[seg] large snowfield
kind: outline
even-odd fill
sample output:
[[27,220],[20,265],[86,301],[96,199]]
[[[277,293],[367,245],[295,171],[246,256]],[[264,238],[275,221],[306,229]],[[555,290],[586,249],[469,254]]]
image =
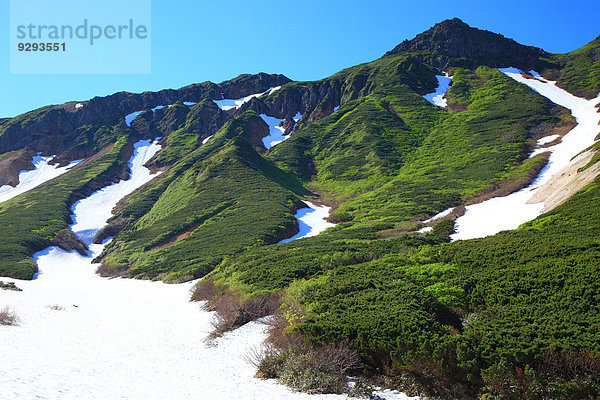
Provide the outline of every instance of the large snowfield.
[[[104,244],[92,244],[93,237],[104,224],[118,200],[155,177],[143,165],[161,148],[156,142],[142,141],[135,144],[135,152],[130,164],[131,178],[109,186],[74,204],[72,229],[91,249],[88,257],[52,247],[33,255],[41,270],[33,281],[24,281],[2,278],[5,282],[15,282],[22,292],[0,290],[0,307],[7,306],[21,318],[19,326],[0,326],[0,399],[138,399],[142,400],[163,399],[344,399],[348,397],[335,395],[311,395],[295,392],[274,382],[254,378],[255,369],[246,359],[249,352],[259,347],[266,336],[266,326],[259,322],[253,322],[225,335],[214,344],[204,342],[211,329],[212,313],[201,310],[199,303],[189,302],[189,292],[194,282],[176,285],[129,279],[103,279],[95,273],[97,266],[90,261],[102,251]],[[330,209],[309,204],[311,211],[300,216],[302,237],[317,234],[329,225],[323,221]],[[387,399],[407,399],[401,392],[381,392]]]
[[34,166],[34,170],[24,170],[19,173],[19,184],[15,187],[7,185],[0,187],[0,203],[32,189],[43,183],[61,175],[81,161],[81,160],[74,161],[63,167],[56,165],[49,164],[54,157],[55,156],[44,156],[38,155],[33,157],[32,161]]
[[[600,115],[596,107],[600,102],[600,95],[592,100],[577,97],[556,86],[555,82],[545,80],[533,71],[529,71],[533,78],[527,78],[522,75],[522,71],[514,68],[499,69],[504,74],[526,85],[551,101],[570,110],[577,122],[576,126],[562,138],[559,143],[549,147],[535,150],[532,155],[547,151],[551,152],[548,164],[528,187],[504,197],[496,197],[480,203],[466,207],[465,214],[457,219],[455,227],[456,233],[450,237],[454,240],[462,240],[489,236],[504,230],[516,229],[520,224],[534,219],[548,209],[549,198],[561,198],[561,192],[569,191],[570,179],[560,179],[577,173],[573,170],[578,155],[594,143],[596,137],[600,131]],[[556,139],[555,135],[538,140],[538,145],[549,143]]]

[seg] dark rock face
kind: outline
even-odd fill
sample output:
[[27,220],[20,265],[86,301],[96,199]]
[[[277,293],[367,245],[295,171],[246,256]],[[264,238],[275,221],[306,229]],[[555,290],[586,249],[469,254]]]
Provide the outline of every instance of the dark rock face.
[[[249,95],[263,92],[271,88],[284,85],[286,83],[291,82],[291,80],[283,75],[279,74],[272,74],[261,73],[254,75],[245,74],[239,76],[235,79],[223,82],[218,85],[219,89],[225,98],[235,99],[242,98]],[[222,97],[215,97],[212,99],[219,99]]]
[[31,149],[25,148],[8,157],[0,162],[0,186],[9,185],[15,187],[19,182],[19,172],[25,170],[32,170],[34,167],[32,159],[35,154]]
[[230,117],[223,111],[212,101],[206,100],[190,108],[190,112],[187,117],[188,129],[200,135],[201,139],[204,139],[215,134],[225,123]]
[[[202,100],[222,99],[222,94],[230,98],[240,98],[286,84],[290,79],[282,75],[260,73],[255,75],[242,75],[234,79],[217,84],[207,82],[187,86],[176,90],[172,89],[137,94],[121,92],[105,97],[96,97],[88,101],[78,102],[69,102],[62,105],[45,107],[13,118],[0,120],[0,154],[27,147],[36,152],[41,152],[46,155],[56,154],[56,163],[65,164],[73,160],[89,157],[95,153],[94,139],[89,139],[90,134],[95,134],[82,127],[93,127],[93,132],[104,126],[111,129],[130,130],[135,138],[150,138],[158,136],[166,136],[184,124],[189,112],[191,117],[191,128],[204,138],[214,134],[232,115],[224,113],[211,101],[207,103]],[[12,158],[0,168],[0,184],[16,185],[18,181],[18,171],[32,167],[30,161],[25,167],[20,159]],[[130,128],[125,125],[124,117],[133,112],[141,110],[149,110],[155,107],[175,104],[179,102],[193,102],[201,104],[193,107],[177,107],[145,112],[136,119]],[[13,170],[17,171],[16,178]]]
[[289,135],[294,129],[296,125],[296,121],[292,118],[288,117],[284,119],[283,123],[282,121],[282,126],[284,129],[284,133],[285,135]]
[[254,119],[249,122],[249,134],[247,137],[248,142],[260,152],[264,152],[265,149],[262,140],[265,137],[269,135],[269,128],[266,122],[261,119]]
[[364,81],[362,86],[354,85],[344,85],[337,81],[327,79],[322,81],[298,83],[292,87],[288,86],[284,87],[267,98],[255,98],[246,103],[237,112],[242,113],[247,110],[253,110],[260,114],[264,114],[283,119],[291,119],[298,113],[302,114],[302,122],[311,123],[332,113],[335,106],[340,105],[342,97],[349,101],[370,94]]
[[445,68],[450,65],[465,64],[463,66],[472,68],[480,64],[484,64],[495,67],[502,67],[513,66],[525,69],[533,68],[537,59],[544,54],[543,50],[530,46],[524,46],[499,34],[473,28],[457,18],[439,23],[427,31],[418,35],[413,39],[402,42],[385,56],[402,53],[427,53],[427,57],[422,58],[438,68]]

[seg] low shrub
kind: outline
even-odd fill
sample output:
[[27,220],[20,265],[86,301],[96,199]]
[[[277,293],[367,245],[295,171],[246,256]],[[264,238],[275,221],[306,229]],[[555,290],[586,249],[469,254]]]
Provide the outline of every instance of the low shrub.
[[6,283],[2,281],[0,281],[0,289],[5,290],[18,291],[23,291],[19,287],[18,288],[14,282],[8,282]]
[[276,379],[281,383],[301,392],[314,393],[344,393],[359,397],[370,396],[373,389],[363,379],[356,379],[350,386],[348,375],[359,371],[361,364],[360,356],[350,345],[349,341],[345,340],[334,344],[315,345],[306,340],[306,337],[294,331],[291,327],[304,319],[305,315],[302,309],[287,304],[285,312],[281,310],[269,319],[269,335],[262,349],[252,351],[248,356],[248,360],[257,368],[257,378]]
[[278,293],[256,294],[244,299],[238,293],[219,287],[210,279],[206,279],[199,282],[192,290],[191,297],[192,301],[206,301],[203,307],[206,311],[215,311],[215,319],[212,321],[213,329],[209,337],[213,339],[221,336],[226,332],[231,331],[242,326],[247,323],[273,314],[280,306],[280,297]]
[[360,356],[352,349],[347,341],[335,344],[326,344],[319,346],[312,345],[301,338],[296,336],[296,340],[289,341],[287,348],[278,349],[272,345],[268,345],[266,350],[258,357],[254,356],[254,365],[258,368],[257,377],[270,379],[275,378],[281,383],[289,386],[299,391],[310,393],[346,393],[359,396],[371,395],[372,389],[361,380],[355,382],[354,386],[349,386],[348,375],[351,371],[356,371],[360,365]]
[[15,313],[11,311],[9,307],[4,307],[4,308],[0,310],[0,325],[14,326],[18,326],[20,321],[18,317]]

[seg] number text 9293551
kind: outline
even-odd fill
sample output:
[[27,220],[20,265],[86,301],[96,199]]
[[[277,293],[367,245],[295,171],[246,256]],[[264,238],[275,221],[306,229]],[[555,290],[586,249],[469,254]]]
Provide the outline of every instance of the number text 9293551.
[[57,52],[62,51],[62,52],[66,51],[66,43],[53,43],[49,42],[45,43],[44,42],[40,43],[25,43],[21,42],[17,44],[18,51],[22,51],[45,52]]

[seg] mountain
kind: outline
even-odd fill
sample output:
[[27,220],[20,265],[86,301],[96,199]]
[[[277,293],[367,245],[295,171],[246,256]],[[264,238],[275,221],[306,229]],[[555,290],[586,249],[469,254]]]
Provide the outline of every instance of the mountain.
[[[599,38],[568,54],[552,54],[452,19],[438,24],[374,61],[351,67],[316,82],[295,82],[282,75],[246,75],[218,84],[207,82],[159,92],[126,93],[41,108],[14,118],[0,120],[0,183],[18,184],[19,170],[34,169],[33,156],[55,156],[52,162],[62,166],[83,158],[72,170],[0,204],[0,275],[31,280],[38,269],[31,255],[52,245],[85,253],[87,247],[70,231],[72,204],[104,186],[127,177],[135,141],[160,138],[161,150],[145,165],[161,174],[119,202],[105,228],[94,237],[95,244],[113,238],[97,259],[100,275],[182,282],[203,277],[192,296],[218,312],[221,332],[274,313],[270,336],[273,352],[260,361],[260,376],[277,378],[303,390],[340,391],[347,374],[356,374],[413,393],[449,398],[594,398],[600,396],[598,303],[600,290],[599,192],[599,165],[594,100],[600,91]],[[573,146],[580,153],[561,157],[569,172],[553,175],[552,188],[563,195],[544,213],[515,229],[474,240],[449,242],[466,207],[515,193],[541,191],[531,183],[557,163],[549,146],[559,144],[574,127],[585,133]],[[296,215],[310,201],[332,206],[332,228],[316,236],[282,243],[302,229]],[[338,369],[322,361],[333,351],[359,361]],[[560,92],[565,101],[543,96],[551,80],[579,98]],[[444,79],[451,80],[448,90],[432,103]],[[273,146],[268,139],[284,131],[284,141]],[[512,72],[507,67],[540,72]]]
[[418,35],[413,40],[405,40],[385,55],[404,53],[421,53],[426,57],[431,57],[427,60],[438,68],[445,68],[451,65],[460,65],[471,68],[481,65],[500,67],[512,66],[527,70],[534,68],[538,59],[546,54],[542,49],[522,45],[499,34],[473,28],[457,18],[438,23],[430,29]]

